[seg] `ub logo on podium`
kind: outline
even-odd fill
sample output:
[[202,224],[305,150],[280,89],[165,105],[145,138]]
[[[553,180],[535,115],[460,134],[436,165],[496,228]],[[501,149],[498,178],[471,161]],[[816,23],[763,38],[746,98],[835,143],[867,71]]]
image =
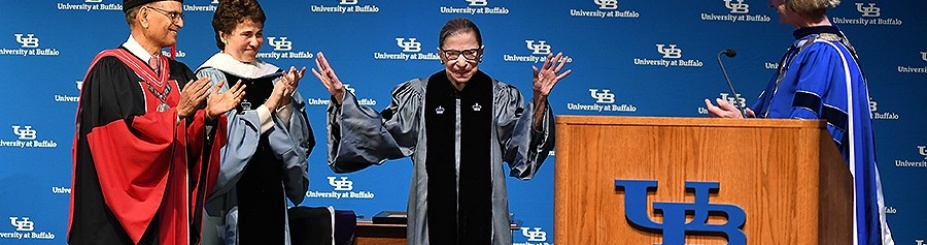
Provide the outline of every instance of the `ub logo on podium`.
[[594,0],[595,4],[600,5],[599,9],[602,10],[614,10],[618,9],[618,1],[616,0]]
[[864,6],[864,4],[862,3],[856,3],[857,9],[857,11],[861,13],[863,18],[864,17],[869,17],[876,18],[881,16],[881,8],[877,7],[875,3],[868,3],[868,6]]
[[668,45],[669,47],[664,48],[665,44],[656,44],[657,50],[659,53],[663,55],[663,58],[676,59],[681,58],[682,56],[682,49],[676,47],[676,44],[670,44]]
[[417,38],[412,37],[414,38],[409,38],[408,42],[405,41],[405,38],[396,38],[396,42],[399,47],[403,49],[402,52],[420,52],[421,50],[421,42],[416,41]]
[[292,41],[288,41],[287,38],[289,37],[279,37],[280,39],[281,40],[277,41],[277,37],[267,37],[267,38],[269,45],[274,47],[274,51],[288,51],[292,50]]
[[540,227],[534,227],[533,230],[529,230],[529,227],[521,227],[522,235],[527,238],[527,241],[534,242],[542,242],[547,241],[547,234],[544,230],[543,232]]
[[925,157],[926,160],[927,158],[927,146],[918,146],[918,150],[919,154]]
[[16,231],[33,231],[34,229],[34,222],[29,220],[31,218],[27,217],[22,217],[21,221],[19,217],[9,217],[11,225],[15,227],[16,227]]
[[[662,232],[664,245],[684,245],[686,233],[696,232],[727,237],[729,245],[746,245],[746,236],[742,229],[746,219],[746,215],[743,209],[735,205],[729,204],[711,204],[709,201],[710,193],[719,191],[719,182],[685,182],[687,191],[694,191],[694,203],[654,202],[653,206],[654,212],[663,214],[663,224],[656,223],[648,216],[647,198],[649,190],[657,191],[657,180],[621,180],[615,179],[616,190],[624,189],[625,195],[625,211],[626,219],[634,226],[645,230]],[[727,222],[723,224],[708,224],[709,215],[727,216]],[[687,214],[694,216],[690,222],[686,222]]]
[[922,58],[923,61],[927,62],[927,52],[921,52]]
[[334,187],[334,190],[339,191],[349,191],[353,190],[353,181],[347,179],[349,178],[345,177],[340,177],[340,180],[336,180],[336,177],[327,177],[328,181],[329,179],[329,184]]

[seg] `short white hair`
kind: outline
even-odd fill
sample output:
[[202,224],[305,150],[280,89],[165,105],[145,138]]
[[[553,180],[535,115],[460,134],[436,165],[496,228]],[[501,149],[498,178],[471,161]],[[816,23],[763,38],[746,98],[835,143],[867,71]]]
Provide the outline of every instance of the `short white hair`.
[[823,14],[824,11],[829,8],[835,8],[840,4],[840,0],[786,0],[785,3],[786,6],[794,11],[801,13],[807,14],[811,14],[818,13]]

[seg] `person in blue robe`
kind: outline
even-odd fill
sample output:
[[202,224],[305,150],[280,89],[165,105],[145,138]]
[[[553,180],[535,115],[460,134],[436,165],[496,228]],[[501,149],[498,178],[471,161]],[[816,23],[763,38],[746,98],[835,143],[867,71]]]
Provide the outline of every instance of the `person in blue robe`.
[[[836,7],[840,2],[836,0],[771,0],[769,6],[777,10],[781,23],[796,27],[793,33],[795,40],[780,62],[778,69],[754,105],[745,111],[748,117],[766,118],[819,119],[827,120],[827,128],[848,166],[853,177],[854,205],[854,244],[881,245],[894,244],[884,211],[884,203],[876,158],[868,89],[856,51],[842,31],[830,23],[825,13],[826,9]],[[741,110],[726,102],[718,99],[718,107],[705,100],[711,117],[742,118]]]
[[[240,105],[227,113],[228,144],[220,150],[221,165],[213,191],[207,199],[204,244],[291,244],[287,214],[288,200],[295,204],[301,203],[308,188],[308,156],[315,142],[305,111],[305,102],[296,89],[305,69],[297,70],[292,66],[287,72],[255,57],[264,41],[263,27],[266,17],[257,0],[228,0],[219,3],[212,22],[216,35],[217,46],[221,51],[207,60],[196,71],[197,77],[209,77],[213,82],[226,81],[239,81],[246,87]],[[223,92],[229,86],[222,86]]]

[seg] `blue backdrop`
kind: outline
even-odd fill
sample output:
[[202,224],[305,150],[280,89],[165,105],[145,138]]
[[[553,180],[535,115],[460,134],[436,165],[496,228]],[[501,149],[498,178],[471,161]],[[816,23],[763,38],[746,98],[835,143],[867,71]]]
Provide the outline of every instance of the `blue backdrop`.
[[[261,58],[282,67],[314,66],[315,53],[323,50],[344,82],[367,104],[382,110],[389,102],[389,90],[398,83],[443,69],[436,59],[438,32],[447,19],[467,16],[480,26],[487,50],[480,68],[493,77],[517,86],[530,96],[531,67],[550,52],[564,52],[574,73],[558,85],[549,100],[556,115],[595,115],[705,117],[704,98],[732,98],[716,61],[717,54],[726,47],[738,50],[738,57],[724,60],[732,80],[748,106],[753,103],[793,39],[790,27],[779,24],[777,14],[762,0],[701,0],[697,1],[597,0],[557,1],[445,0],[384,1],[372,0],[316,0],[262,1],[267,17]],[[71,175],[71,151],[79,87],[91,59],[98,51],[119,46],[129,36],[119,0],[57,0],[21,1],[3,0],[0,10],[0,145],[0,216],[11,221],[0,223],[0,244],[65,244]],[[847,33],[859,51],[870,88],[878,154],[889,220],[897,244],[920,244],[927,239],[927,181],[927,120],[924,108],[927,103],[927,61],[926,2],[914,0],[847,1],[829,12],[830,19]],[[318,142],[310,157],[310,189],[301,205],[351,209],[368,218],[381,210],[405,210],[412,167],[409,160],[396,160],[352,174],[335,174],[326,166],[325,115],[328,93],[312,75],[305,77],[298,90],[307,98],[309,118]],[[554,159],[551,155],[532,182],[509,179],[510,208],[525,230],[515,232],[515,244],[548,244],[553,242],[553,181]],[[210,22],[217,0],[187,0],[184,4],[186,19],[178,41],[179,59],[194,69],[217,51]]]

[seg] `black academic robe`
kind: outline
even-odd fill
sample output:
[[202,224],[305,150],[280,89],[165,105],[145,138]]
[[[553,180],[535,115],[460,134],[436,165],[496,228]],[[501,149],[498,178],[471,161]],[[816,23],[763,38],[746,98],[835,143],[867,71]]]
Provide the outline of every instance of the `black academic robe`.
[[[196,77],[185,64],[161,57],[161,67],[166,67],[157,75],[142,61],[124,48],[103,51],[96,57],[85,77],[78,107],[75,140],[73,148],[73,173],[68,240],[70,244],[197,244],[202,204],[218,174],[218,157],[208,158],[225,143],[224,116],[210,122],[205,122],[203,109],[188,118],[178,118],[176,107],[180,100],[181,87]],[[161,101],[154,93],[166,93],[165,101],[170,109],[158,111]],[[215,125],[215,134],[207,138],[206,124]]]

